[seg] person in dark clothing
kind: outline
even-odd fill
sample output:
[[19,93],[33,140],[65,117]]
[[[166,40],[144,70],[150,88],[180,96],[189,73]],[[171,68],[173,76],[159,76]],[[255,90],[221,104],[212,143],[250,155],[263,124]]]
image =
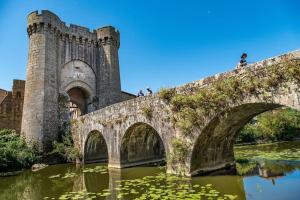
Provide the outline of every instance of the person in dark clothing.
[[247,64],[246,57],[247,59],[247,54],[245,53],[243,53],[241,57],[241,59],[236,68],[239,69],[245,67]]
[[140,97],[144,96],[144,94],[142,90],[140,90],[137,96]]
[[152,96],[153,93],[151,89],[148,87],[147,90],[147,94],[148,96]]

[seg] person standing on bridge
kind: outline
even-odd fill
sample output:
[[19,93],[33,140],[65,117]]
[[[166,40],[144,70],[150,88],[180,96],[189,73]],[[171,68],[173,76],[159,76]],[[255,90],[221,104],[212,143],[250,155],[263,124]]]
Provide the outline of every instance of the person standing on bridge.
[[245,53],[243,53],[241,57],[241,59],[236,68],[236,69],[240,69],[246,66],[247,66],[247,60],[246,62],[247,54]]

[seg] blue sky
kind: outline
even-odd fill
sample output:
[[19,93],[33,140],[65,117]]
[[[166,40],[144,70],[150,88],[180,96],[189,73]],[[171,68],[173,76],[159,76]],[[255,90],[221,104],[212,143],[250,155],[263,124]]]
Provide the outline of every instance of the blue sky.
[[115,26],[121,32],[120,62],[122,86],[123,90],[135,93],[139,90],[149,86],[156,91],[160,88],[179,85],[234,68],[242,52],[248,52],[248,61],[253,62],[277,55],[300,48],[300,1],[294,0],[253,0],[249,1],[229,0],[208,0],[204,1],[174,0],[167,1],[157,0],[146,1],[138,0],[118,1],[108,0],[104,1],[98,0],[81,1],[71,0],[0,0],[0,88],[10,90],[13,79],[26,79],[26,66],[28,50],[28,39],[26,31],[26,18],[29,13],[35,10],[47,9],[58,15],[63,21],[88,27],[92,30],[107,25]]

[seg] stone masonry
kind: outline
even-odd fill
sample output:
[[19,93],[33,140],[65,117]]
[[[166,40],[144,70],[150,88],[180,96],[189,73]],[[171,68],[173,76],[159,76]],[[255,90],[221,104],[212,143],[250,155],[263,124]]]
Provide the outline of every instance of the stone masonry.
[[12,91],[6,91],[2,89],[0,89],[0,129],[8,128],[9,129],[13,129],[17,131],[18,132],[20,132],[21,128],[22,111],[23,107],[24,92],[25,86],[25,81],[21,80],[14,80],[13,83]]

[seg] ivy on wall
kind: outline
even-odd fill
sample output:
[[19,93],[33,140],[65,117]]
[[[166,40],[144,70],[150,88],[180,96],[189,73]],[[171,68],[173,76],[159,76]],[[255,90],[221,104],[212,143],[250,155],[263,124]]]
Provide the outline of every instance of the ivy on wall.
[[272,102],[272,98],[279,87],[288,88],[287,84],[292,82],[299,85],[300,81],[300,63],[296,60],[288,60],[288,61],[257,69],[255,68],[249,68],[241,69],[245,72],[235,75],[219,77],[206,87],[201,88],[185,86],[181,92],[179,92],[174,89],[161,89],[158,96],[171,106],[174,125],[179,128],[181,133],[180,137],[186,139],[180,139],[176,138],[172,143],[174,153],[170,158],[171,163],[181,162],[185,160],[186,154],[191,146],[188,142],[187,138],[192,137],[192,133],[195,128],[202,128],[205,124],[206,120],[215,115],[221,113],[228,111],[232,106],[243,102],[246,98],[254,95],[257,97],[263,98],[266,102]]
[[141,109],[144,116],[149,120],[151,120],[153,116],[153,111],[151,107],[147,105],[141,108]]

